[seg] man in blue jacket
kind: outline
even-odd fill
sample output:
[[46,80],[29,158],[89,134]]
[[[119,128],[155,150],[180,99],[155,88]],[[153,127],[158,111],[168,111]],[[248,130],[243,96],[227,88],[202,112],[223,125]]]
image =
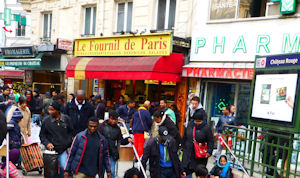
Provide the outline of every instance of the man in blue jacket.
[[72,145],[67,163],[65,167],[65,173],[63,177],[68,178],[69,173],[72,172],[74,178],[91,177],[95,177],[98,173],[98,175],[102,175],[102,168],[104,167],[106,168],[107,176],[109,178],[111,178],[111,166],[109,160],[109,154],[107,140],[97,131],[99,123],[97,118],[93,117],[89,119],[88,125],[88,129],[85,130],[77,134],[74,140]]
[[117,109],[118,115],[119,113],[120,121],[121,122],[125,122],[128,130],[130,127],[130,120],[131,120],[133,115],[136,111],[135,106],[135,101],[131,99],[130,99],[128,103],[128,104],[122,106]]

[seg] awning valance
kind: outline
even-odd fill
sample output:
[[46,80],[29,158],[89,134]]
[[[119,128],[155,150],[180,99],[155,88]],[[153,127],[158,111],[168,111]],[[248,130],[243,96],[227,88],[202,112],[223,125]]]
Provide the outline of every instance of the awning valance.
[[93,58],[83,57],[76,57],[71,60],[66,67],[67,77],[74,77],[75,79],[96,78],[100,79],[121,80],[149,80],[172,81],[180,81],[182,71],[183,59],[183,54],[177,53],[173,53],[169,56],[140,57],[97,57]]
[[0,72],[0,77],[6,78],[10,78],[23,79],[24,77],[24,71],[18,70],[3,70],[1,71]]

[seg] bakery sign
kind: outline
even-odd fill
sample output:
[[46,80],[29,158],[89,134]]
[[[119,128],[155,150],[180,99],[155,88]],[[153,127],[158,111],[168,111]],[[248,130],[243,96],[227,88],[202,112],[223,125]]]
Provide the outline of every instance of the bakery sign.
[[185,77],[190,77],[209,78],[215,78],[234,79],[246,79],[251,80],[253,79],[254,69],[248,68],[196,68],[188,67],[183,69],[183,74],[181,74]]

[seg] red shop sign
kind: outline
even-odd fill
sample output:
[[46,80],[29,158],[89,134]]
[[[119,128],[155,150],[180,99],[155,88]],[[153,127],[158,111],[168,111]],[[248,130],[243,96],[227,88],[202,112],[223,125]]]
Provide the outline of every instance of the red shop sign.
[[186,77],[190,77],[209,78],[217,78],[236,79],[250,79],[250,81],[253,77],[254,71],[254,69],[248,68],[184,68],[183,71],[183,76]]

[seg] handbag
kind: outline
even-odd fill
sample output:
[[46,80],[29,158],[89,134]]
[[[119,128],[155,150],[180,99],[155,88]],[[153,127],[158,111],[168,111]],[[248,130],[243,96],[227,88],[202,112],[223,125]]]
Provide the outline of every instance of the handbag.
[[195,158],[197,159],[202,158],[206,158],[207,150],[207,144],[205,143],[198,143],[195,139],[195,126],[193,129],[193,141],[195,153]]
[[44,177],[47,178],[57,178],[58,176],[58,154],[55,153],[55,151],[51,151],[47,150],[43,153],[44,170]]
[[[150,135],[149,132],[145,131],[144,132],[144,138],[145,140],[149,140],[150,139]],[[139,117],[142,124],[144,131],[145,129],[143,122],[141,118],[140,111],[138,111]]]

